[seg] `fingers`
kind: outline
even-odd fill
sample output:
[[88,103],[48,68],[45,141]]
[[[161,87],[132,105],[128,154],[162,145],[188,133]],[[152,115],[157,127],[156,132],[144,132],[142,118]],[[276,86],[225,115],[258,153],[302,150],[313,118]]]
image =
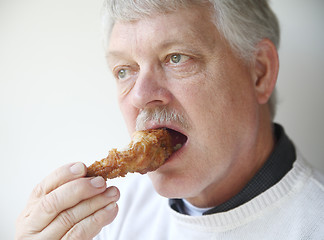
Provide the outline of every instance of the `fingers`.
[[31,195],[30,200],[17,222],[17,229],[16,236],[25,239],[91,239],[100,231],[102,227],[113,221],[117,214],[118,210],[116,202],[119,198],[119,192],[117,188],[113,187],[106,189],[106,182],[102,177],[90,178],[83,178],[86,174],[86,166],[81,163],[76,163],[63,166],[56,170],[43,180],[34,190]]
[[81,178],[68,182],[54,190],[44,196],[34,205],[33,210],[30,214],[29,218],[30,220],[30,225],[33,226],[33,231],[41,231],[56,218],[56,216],[65,210],[70,208],[76,205],[82,201],[88,199],[105,191],[106,189],[106,184],[105,180],[101,177],[94,178]]
[[71,239],[82,240],[86,240],[91,239],[96,236],[105,225],[109,224],[113,221],[117,214],[118,210],[118,206],[114,203],[98,211],[91,216],[83,220],[78,224],[73,227],[62,239],[63,240]]
[[[83,201],[74,207],[67,210],[59,214],[44,230],[42,234],[45,234],[45,236],[53,235],[54,234],[61,239],[65,235],[70,236],[76,234],[75,239],[88,239],[94,237],[100,230],[104,226],[110,223],[116,217],[118,208],[116,202],[119,198],[119,190],[115,187],[108,187],[105,192],[90,199]],[[88,238],[84,238],[85,235]]]
[[66,165],[63,166],[57,169],[49,175],[40,183],[35,187],[30,197],[30,198],[29,202],[33,202],[49,193],[60,186],[68,182],[84,176],[86,175],[86,171],[87,171],[86,167],[83,163],[79,162],[77,163],[73,163]]

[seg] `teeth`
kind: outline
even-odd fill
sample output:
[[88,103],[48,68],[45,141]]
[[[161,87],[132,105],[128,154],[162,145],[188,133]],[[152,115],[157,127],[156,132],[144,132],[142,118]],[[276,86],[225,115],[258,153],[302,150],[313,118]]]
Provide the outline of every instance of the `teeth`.
[[174,152],[175,151],[179,150],[182,146],[182,144],[176,144],[176,146],[174,146],[173,150],[174,148]]

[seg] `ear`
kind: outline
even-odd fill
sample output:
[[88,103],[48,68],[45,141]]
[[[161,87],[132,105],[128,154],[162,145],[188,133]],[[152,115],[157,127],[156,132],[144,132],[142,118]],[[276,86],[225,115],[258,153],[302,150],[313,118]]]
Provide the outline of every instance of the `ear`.
[[276,48],[274,44],[268,39],[264,39],[258,43],[256,52],[254,57],[253,73],[254,85],[257,99],[260,104],[266,104],[268,101],[274,89],[277,80],[279,68],[279,62],[278,53]]

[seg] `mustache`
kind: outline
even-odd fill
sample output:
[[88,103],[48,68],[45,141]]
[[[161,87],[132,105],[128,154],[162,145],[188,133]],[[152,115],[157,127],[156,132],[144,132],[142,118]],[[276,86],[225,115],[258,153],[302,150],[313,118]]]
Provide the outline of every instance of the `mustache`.
[[159,124],[170,123],[176,124],[186,130],[190,128],[189,122],[185,116],[185,115],[175,110],[165,106],[161,106],[159,107],[151,108],[147,108],[142,110],[137,117],[136,122],[136,131],[145,129],[146,124],[150,122],[154,122]]

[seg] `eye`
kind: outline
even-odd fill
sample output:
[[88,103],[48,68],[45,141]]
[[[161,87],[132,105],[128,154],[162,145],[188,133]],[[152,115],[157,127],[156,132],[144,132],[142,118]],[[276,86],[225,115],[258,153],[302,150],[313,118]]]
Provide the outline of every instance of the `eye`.
[[125,69],[120,69],[117,73],[117,78],[122,80],[123,79],[127,78],[129,74],[129,70]]
[[181,60],[181,55],[179,54],[175,54],[170,57],[170,62],[175,63],[179,63]]
[[176,64],[178,64],[182,62],[186,61],[190,58],[189,57],[181,54],[173,54],[170,56],[169,63]]

